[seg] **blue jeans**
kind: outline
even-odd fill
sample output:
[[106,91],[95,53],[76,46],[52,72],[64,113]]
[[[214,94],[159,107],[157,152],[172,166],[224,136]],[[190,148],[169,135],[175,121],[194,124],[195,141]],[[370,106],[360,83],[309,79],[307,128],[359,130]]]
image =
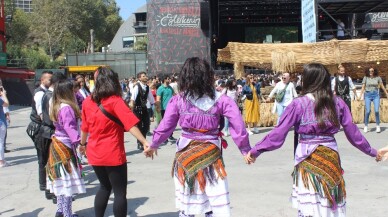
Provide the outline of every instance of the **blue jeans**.
[[371,103],[373,100],[375,113],[376,120],[376,124],[379,125],[380,123],[379,111],[380,101],[380,96],[378,91],[369,91],[364,93],[365,107],[365,115],[364,122],[365,126],[368,126],[369,121],[369,117],[371,110]]
[[280,121],[281,116],[284,111],[286,107],[286,106],[280,104],[276,104],[276,109],[278,117],[277,122],[278,125],[279,123],[279,119]]
[[224,126],[223,130],[225,133],[229,133],[229,123],[228,118],[225,117],[224,120]]

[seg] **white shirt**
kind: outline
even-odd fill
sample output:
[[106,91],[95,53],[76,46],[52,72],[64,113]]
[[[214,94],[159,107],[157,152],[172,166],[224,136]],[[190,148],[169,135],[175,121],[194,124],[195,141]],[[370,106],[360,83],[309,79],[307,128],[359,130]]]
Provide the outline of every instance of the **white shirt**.
[[80,88],[79,90],[80,94],[84,97],[82,98],[85,98],[90,95],[86,90],[85,88]]
[[[296,89],[295,88],[293,83],[291,82],[290,81],[285,92],[285,94],[283,100],[280,102],[276,102],[279,104],[283,106],[287,106],[291,103],[293,99],[297,97]],[[274,96],[275,92],[276,94],[283,90],[286,86],[286,85],[288,85],[283,82],[281,81],[277,83],[275,87],[271,92],[269,96],[269,98],[272,98]]]
[[[135,83],[131,97],[131,100],[135,101],[139,92],[138,87],[137,83],[136,85]],[[151,89],[149,89],[148,96],[147,98],[150,104],[154,104],[155,102],[154,98],[151,92]],[[143,90],[146,91],[146,89],[147,85],[146,85],[141,82],[139,82]]]
[[345,36],[344,32],[345,24],[342,22],[340,22],[337,26],[337,35],[338,37],[342,37]]
[[224,88],[222,92],[222,94],[224,94],[229,97],[233,99],[233,100],[237,102],[238,93],[237,91],[233,89],[234,90],[229,90],[228,88]]
[[[37,92],[34,96],[35,105],[38,116],[39,115],[43,114],[42,113],[42,100],[44,93],[43,91],[38,91],[40,92]],[[47,88],[46,88],[42,85],[39,86],[45,90],[47,90]]]
[[175,94],[178,94],[179,93],[178,88],[178,84],[175,82],[169,84],[172,88],[173,89]]

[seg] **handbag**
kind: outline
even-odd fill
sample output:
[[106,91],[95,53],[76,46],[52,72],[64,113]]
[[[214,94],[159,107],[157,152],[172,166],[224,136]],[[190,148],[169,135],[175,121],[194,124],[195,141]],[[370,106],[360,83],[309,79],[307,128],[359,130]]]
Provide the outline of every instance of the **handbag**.
[[248,94],[244,94],[246,95],[246,99],[249,100],[253,100],[253,93],[246,93]]
[[113,121],[117,124],[123,128],[124,128],[124,126],[122,122],[117,118],[105,110],[101,103],[98,103],[98,106],[102,113],[111,120]]
[[26,132],[29,137],[35,142],[35,139],[39,132],[41,125],[41,124],[31,121],[27,127]]
[[275,99],[279,104],[283,99],[285,95],[287,87],[288,87],[289,83],[285,86],[285,88],[281,90],[281,91],[276,94]]

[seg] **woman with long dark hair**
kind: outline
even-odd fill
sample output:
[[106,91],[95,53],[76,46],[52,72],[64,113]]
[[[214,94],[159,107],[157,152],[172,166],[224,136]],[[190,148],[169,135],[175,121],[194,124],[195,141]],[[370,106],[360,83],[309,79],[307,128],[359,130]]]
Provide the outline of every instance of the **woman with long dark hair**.
[[362,88],[361,93],[358,99],[359,101],[361,96],[364,94],[365,105],[364,130],[365,133],[369,132],[368,131],[369,117],[371,110],[371,103],[373,102],[374,106],[376,122],[376,132],[379,133],[381,132],[380,125],[379,127],[380,121],[380,117],[379,113],[380,105],[380,88],[384,91],[387,96],[388,96],[387,90],[386,90],[382,81],[381,77],[378,76],[378,72],[376,68],[370,67],[365,71],[365,75],[362,82]]
[[220,122],[224,116],[229,119],[233,117],[233,122],[230,122],[230,134],[244,156],[250,149],[248,135],[245,129],[243,121],[236,103],[230,98],[221,93],[216,91],[214,85],[214,72],[211,68],[208,62],[197,57],[193,57],[186,60],[180,73],[178,82],[180,93],[172,97],[167,107],[165,115],[154,134],[151,146],[144,151],[146,155],[152,157],[157,148],[169,137],[179,123],[182,128],[182,135],[176,144],[177,148],[173,167],[176,198],[176,205],[180,211],[179,217],[193,216],[206,213],[206,217],[217,216],[230,216],[230,206],[227,179],[222,156],[222,146],[219,135]]
[[47,189],[57,197],[57,210],[56,217],[78,217],[78,215],[72,213],[72,196],[75,194],[85,193],[86,191],[84,181],[81,175],[81,170],[76,153],[80,140],[80,135],[78,129],[78,123],[80,116],[80,112],[77,104],[75,100],[75,96],[73,90],[73,81],[63,80],[65,81],[60,81],[55,84],[53,94],[51,99],[52,103],[50,106],[50,118],[53,122],[55,130],[49,150],[48,158],[46,167],[47,181]]
[[[84,153],[85,147],[89,163],[93,168],[100,183],[100,187],[96,195],[94,203],[96,217],[103,217],[112,189],[114,193],[113,212],[115,217],[123,217],[127,215],[127,201],[126,197],[127,191],[127,169],[126,156],[124,144],[124,132],[129,132],[145,146],[143,147],[148,147],[148,143],[136,126],[139,120],[132,112],[122,98],[122,91],[117,74],[108,68],[100,67],[95,73],[95,88],[91,95],[84,100],[82,112],[81,137],[81,144],[80,151]],[[88,142],[86,142],[88,134]]]
[[[233,78],[227,80],[226,85],[222,93],[231,98],[237,104],[238,99],[239,95],[238,93],[236,80]],[[224,126],[223,133],[225,136],[229,136],[229,122],[227,118],[225,118],[225,124]]]
[[330,86],[330,74],[323,65],[316,63],[305,65],[302,78],[302,95],[294,100],[288,105],[280,119],[278,126],[273,129],[265,138],[254,146],[248,155],[250,161],[254,161],[256,157],[265,152],[276,150],[282,146],[286,138],[289,129],[294,126],[296,131],[299,135],[299,140],[295,150],[292,201],[293,207],[298,209],[298,217],[311,216],[342,217],[346,215],[345,203],[346,195],[345,186],[338,148],[334,135],[339,132],[341,124],[350,143],[357,148],[366,154],[372,157],[376,157],[376,150],[371,147],[356,125],[352,121],[352,116],[346,103],[339,96],[334,96]]

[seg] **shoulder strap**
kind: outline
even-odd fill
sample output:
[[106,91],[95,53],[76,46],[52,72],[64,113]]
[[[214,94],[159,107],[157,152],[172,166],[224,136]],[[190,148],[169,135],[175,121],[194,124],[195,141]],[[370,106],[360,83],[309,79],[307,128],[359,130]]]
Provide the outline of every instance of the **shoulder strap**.
[[103,114],[111,120],[113,121],[120,126],[124,128],[124,126],[122,122],[117,118],[105,110],[101,103],[98,103],[98,106],[100,110],[101,110]]

